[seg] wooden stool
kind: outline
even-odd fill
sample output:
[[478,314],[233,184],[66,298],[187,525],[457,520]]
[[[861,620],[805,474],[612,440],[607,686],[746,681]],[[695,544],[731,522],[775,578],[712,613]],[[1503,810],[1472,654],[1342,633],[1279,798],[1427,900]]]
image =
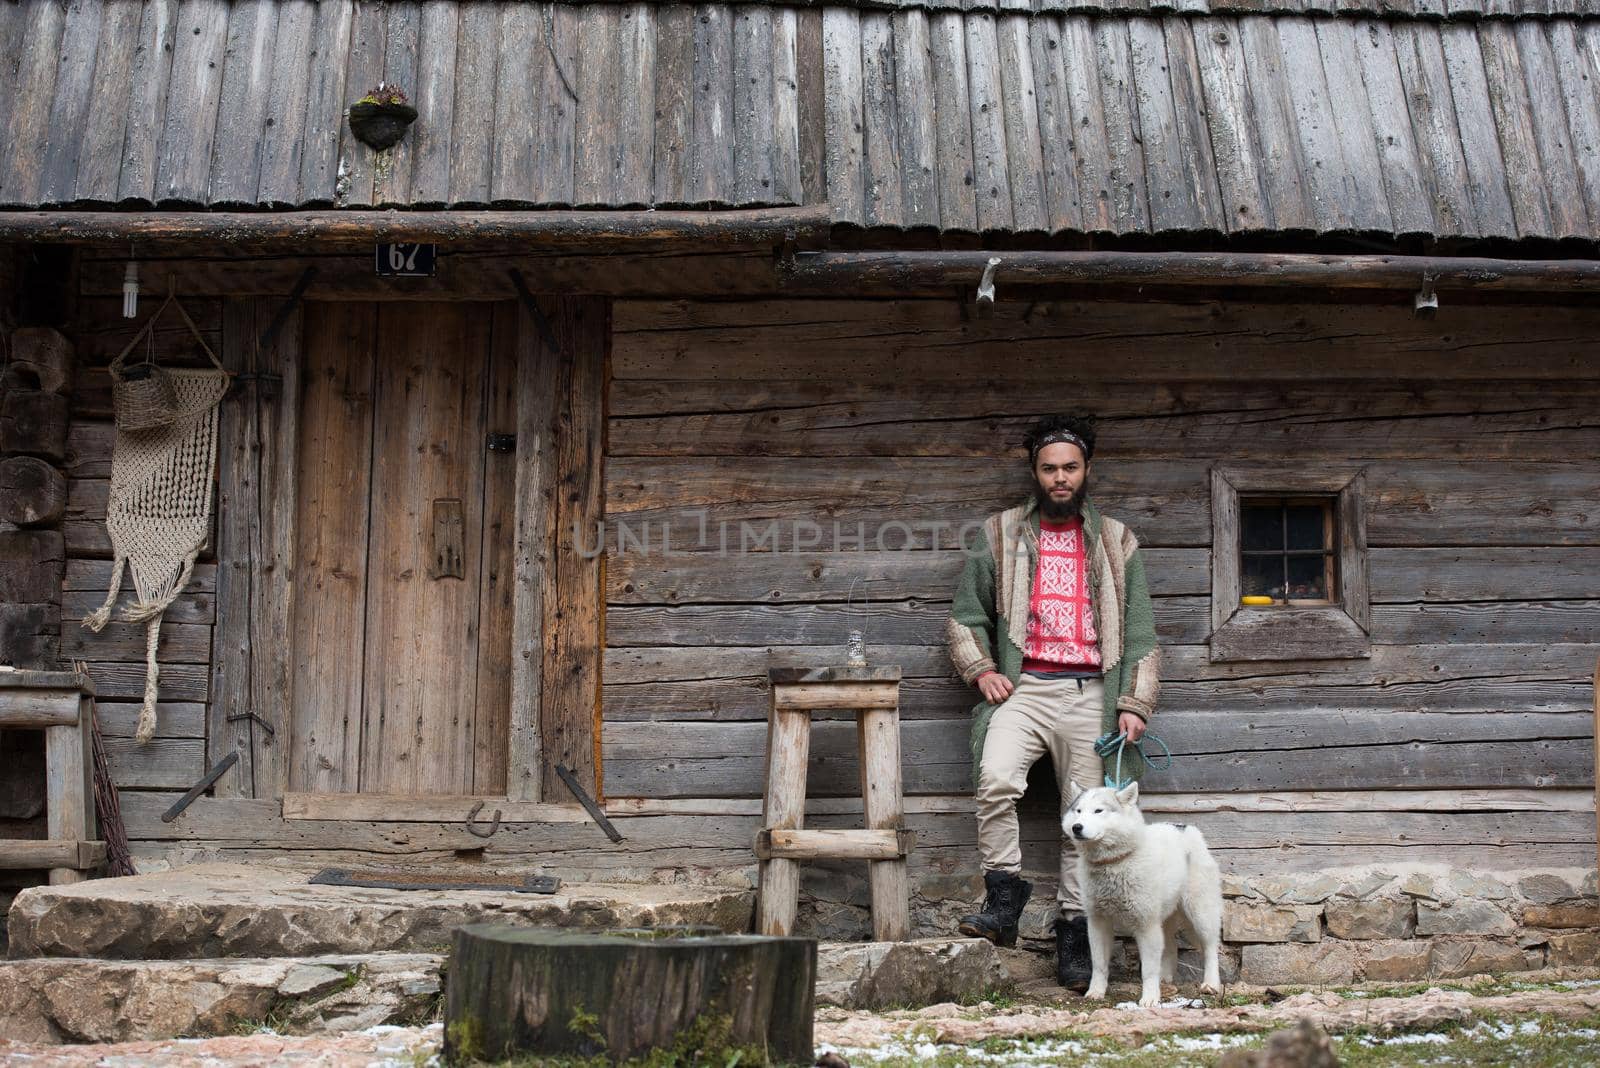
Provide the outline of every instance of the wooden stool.
[[[824,667],[769,669],[770,701],[763,825],[754,847],[760,862],[760,888],[756,927],[759,935],[791,935],[797,913],[800,860],[831,858],[868,860],[874,937],[877,941],[903,941],[909,936],[909,903],[906,856],[914,846],[915,834],[903,828],[898,697],[900,667]],[[857,713],[859,759],[866,828],[855,830],[802,830],[812,712],[821,709],[850,709]]]
[[51,885],[72,884],[85,878],[84,872],[105,863],[105,844],[96,839],[92,745],[92,681],[77,673],[23,670],[0,671],[0,728],[43,729],[46,749],[46,839],[0,839],[0,869],[48,868]]

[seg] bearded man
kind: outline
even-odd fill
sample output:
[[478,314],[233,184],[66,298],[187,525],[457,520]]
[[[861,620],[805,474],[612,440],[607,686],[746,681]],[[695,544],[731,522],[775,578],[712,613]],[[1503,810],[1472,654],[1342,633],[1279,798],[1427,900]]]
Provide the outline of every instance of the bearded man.
[[[987,895],[982,910],[959,921],[961,934],[1013,946],[1032,885],[1022,879],[1017,805],[1024,792],[1029,768],[1047,752],[1052,758],[1064,811],[1073,780],[1087,788],[1114,774],[1114,757],[1096,755],[1096,739],[1121,732],[1132,742],[1142,737],[1158,696],[1159,654],[1143,562],[1135,536],[1121,522],[1101,514],[1088,498],[1095,437],[1092,418],[1053,415],[1038,421],[1024,438],[1035,488],[1029,500],[988,518],[968,553],[947,626],[948,653],[963,682],[977,686],[984,699],[973,709],[972,748],[975,763],[978,837]],[[1071,840],[1062,838],[1055,924],[1058,982],[1081,993],[1089,986],[1091,962]],[[1144,766],[1138,751],[1125,749],[1120,773],[1124,781],[1139,778]]]

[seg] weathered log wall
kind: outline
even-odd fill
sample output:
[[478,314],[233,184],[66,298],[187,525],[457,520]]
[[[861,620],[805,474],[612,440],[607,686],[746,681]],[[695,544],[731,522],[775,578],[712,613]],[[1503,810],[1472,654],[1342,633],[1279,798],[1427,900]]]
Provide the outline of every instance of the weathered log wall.
[[[1386,305],[1084,304],[999,305],[992,319],[967,318],[956,301],[617,302],[607,417],[603,786],[627,841],[613,846],[586,823],[507,823],[488,848],[487,862],[620,874],[748,865],[761,784],[767,666],[838,658],[847,629],[863,625],[872,657],[903,666],[905,774],[917,880],[970,872],[972,852],[965,720],[974,695],[951,676],[941,641],[962,525],[1006,504],[1027,485],[1012,446],[1033,415],[1084,406],[1103,417],[1095,496],[1144,539],[1168,669],[1158,726],[1181,760],[1149,786],[1179,795],[1163,804],[1192,813],[1234,871],[1413,861],[1501,867],[1570,866],[1592,862],[1590,675],[1600,606],[1600,477],[1590,464],[1600,417],[1599,313],[1575,308],[1448,307],[1431,323]],[[112,298],[85,295],[68,332],[80,356],[69,445],[63,654],[89,659],[129,825],[140,855],[256,857],[295,849],[311,861],[360,854],[424,861],[484,845],[459,826],[283,819],[272,798],[202,798],[178,824],[160,824],[159,811],[203,773],[217,566],[208,558],[164,624],[163,704],[155,743],[135,752],[131,737],[143,675],[140,635],[112,626],[96,637],[71,624],[99,603],[110,570],[103,521],[112,434],[106,364],[132,334]],[[1209,663],[1209,467],[1255,460],[1366,468],[1374,653],[1368,660],[1230,665]],[[844,798],[857,792],[852,725],[822,723],[813,742],[812,793]],[[222,301],[198,298],[185,303],[212,344],[222,341]],[[1030,862],[1053,850],[1048,813],[1027,817]],[[160,357],[182,359],[192,343],[177,323],[155,336]],[[1234,811],[1203,811],[1217,792]]]
[[[865,629],[871,658],[903,666],[905,779],[910,794],[963,795],[970,785],[967,715],[976,694],[951,675],[941,641],[960,560],[958,529],[1026,493],[1025,468],[1014,445],[1033,416],[1086,407],[1102,416],[1094,495],[1106,511],[1128,521],[1145,544],[1166,666],[1158,730],[1180,758],[1146,785],[1163,792],[1568,790],[1592,783],[1591,684],[1600,596],[1600,476],[1591,461],[1600,421],[1599,314],[1538,309],[1453,309],[1428,322],[1401,307],[1081,304],[1000,305],[992,319],[966,319],[958,302],[618,303],[609,411],[605,740],[607,794],[653,798],[752,797],[761,792],[767,665],[837,660],[849,627]],[[1209,662],[1210,467],[1255,462],[1365,468],[1373,618],[1371,659],[1233,664]],[[1374,856],[1357,819],[1304,814],[1232,817],[1261,838],[1248,844],[1326,842],[1325,855]],[[812,792],[846,797],[859,789],[851,725],[825,723],[813,733]],[[1569,813],[1549,818],[1574,852],[1592,856],[1592,818]],[[1377,839],[1411,833],[1402,817],[1367,815]],[[1437,830],[1461,816],[1424,817]]]

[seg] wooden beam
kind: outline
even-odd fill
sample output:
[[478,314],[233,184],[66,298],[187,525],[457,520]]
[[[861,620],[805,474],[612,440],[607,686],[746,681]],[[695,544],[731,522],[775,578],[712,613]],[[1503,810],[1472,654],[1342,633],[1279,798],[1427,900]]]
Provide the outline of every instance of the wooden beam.
[[5,691],[0,703],[0,729],[37,729],[59,726],[75,726],[78,722],[80,698],[76,691],[12,689]]
[[207,247],[251,252],[350,249],[382,242],[445,242],[456,248],[515,241],[535,250],[625,251],[661,247],[731,248],[775,246],[787,240],[810,244],[827,235],[831,219],[826,205],[714,211],[427,211],[349,210],[285,212],[0,212],[0,242],[125,246],[136,240],[141,250]]
[[289,792],[283,798],[282,816],[286,820],[339,820],[381,823],[467,823],[470,811],[481,802],[478,820],[485,823],[497,818],[503,823],[586,823],[590,818],[580,806],[508,800],[505,796],[408,796],[379,794],[311,793]]
[[[1216,812],[1257,813],[1294,812],[1480,812],[1487,811],[1590,812],[1595,806],[1590,789],[1562,789],[1515,789],[1304,791],[1225,793],[1161,793],[1140,791],[1140,808],[1146,815]],[[763,805],[760,798],[665,798],[613,797],[604,804],[608,815],[620,817],[674,816],[759,816]],[[950,813],[971,815],[975,805],[968,794],[907,796],[903,801],[907,816]],[[807,798],[805,815],[861,815],[863,808],[862,799],[850,797],[826,798]]]
[[803,829],[764,829],[757,832],[754,848],[755,855],[760,859],[782,858],[794,860],[835,859],[869,860],[893,860],[905,857],[915,846],[915,831],[891,829],[847,829],[825,830]]
[[38,840],[6,839],[0,841],[0,870],[37,869],[47,868],[80,871],[91,869],[103,864],[105,859],[105,843],[100,841],[85,841],[69,839],[44,839]]
[[1600,290],[1600,260],[1516,260],[1476,257],[1373,255],[1319,255],[1229,252],[969,251],[802,252],[778,264],[787,291],[848,293],[853,296],[884,296],[957,290],[974,294],[990,257],[1001,259],[995,273],[997,300],[1028,286],[1095,285],[1231,286],[1419,290],[1426,275],[1436,290],[1462,289],[1541,292]]

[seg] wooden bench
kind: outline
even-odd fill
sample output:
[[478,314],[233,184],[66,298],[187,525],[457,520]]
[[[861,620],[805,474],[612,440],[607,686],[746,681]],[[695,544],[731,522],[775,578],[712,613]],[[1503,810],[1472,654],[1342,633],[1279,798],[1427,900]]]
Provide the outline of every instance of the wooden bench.
[[[756,931],[761,935],[791,935],[798,907],[799,861],[824,858],[857,859],[868,861],[874,938],[879,941],[899,941],[909,937],[909,900],[906,855],[914,848],[915,835],[903,827],[898,693],[901,670],[897,667],[823,667],[769,669],[770,700],[763,824],[754,844],[761,869]],[[865,828],[852,830],[805,830],[803,825],[812,712],[825,708],[856,711]]]
[[93,686],[90,678],[79,673],[0,669],[0,729],[41,729],[45,732],[47,839],[0,839],[0,869],[48,868],[50,884],[75,883],[85,878],[85,872],[105,863],[105,843],[96,840],[91,730]]

